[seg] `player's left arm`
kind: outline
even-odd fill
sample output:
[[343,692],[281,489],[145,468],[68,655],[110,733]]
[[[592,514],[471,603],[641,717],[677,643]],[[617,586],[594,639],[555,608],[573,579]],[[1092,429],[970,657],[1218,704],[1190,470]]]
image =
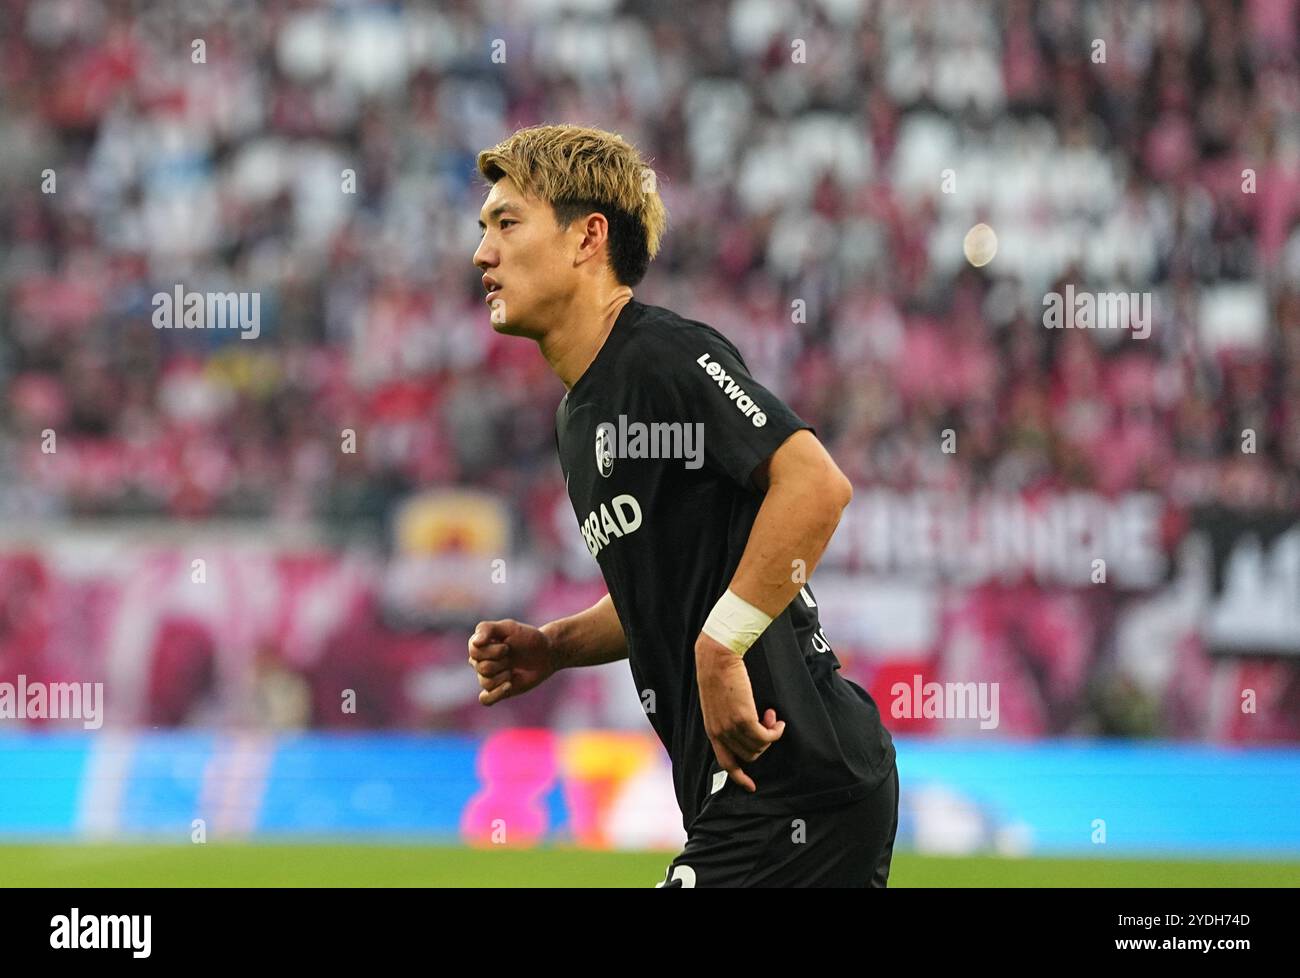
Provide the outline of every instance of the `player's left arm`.
[[704,465],[739,488],[764,495],[733,578],[695,642],[696,674],[705,729],[721,766],[748,792],[757,790],[740,765],[755,760],[784,733],[785,722],[770,707],[759,717],[743,655],[770,621],[785,609],[818,563],[852,494],[851,486],[806,422],[753,376],[734,345],[710,328],[644,331],[644,361],[653,365],[646,388],[657,416],[702,423]]
[[752,480],[765,495],[729,589],[773,619],[785,609],[817,566],[853,494],[852,485],[814,434],[805,428],[790,435],[771,456],[756,468]]
[[[728,590],[772,619],[777,617],[793,599],[820,560],[852,496],[852,486],[814,434],[806,429],[793,432],[753,473],[752,480],[765,495]],[[784,731],[785,724],[770,707],[759,721],[743,661],[734,651],[702,631],[695,643],[697,677],[708,730],[721,764],[732,778],[751,792],[757,789],[739,764],[757,759]]]

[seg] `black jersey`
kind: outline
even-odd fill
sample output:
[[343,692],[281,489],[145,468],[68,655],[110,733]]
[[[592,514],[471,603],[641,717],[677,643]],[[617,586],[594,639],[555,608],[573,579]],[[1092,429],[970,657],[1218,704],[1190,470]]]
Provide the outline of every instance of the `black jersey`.
[[840,804],[864,797],[892,774],[895,748],[870,694],[838,674],[840,665],[821,627],[813,588],[807,584],[744,655],[759,717],[770,707],[787,724],[783,736],[745,769],[757,786],[752,794],[730,780],[718,763],[703,725],[693,652],[707,616],[734,576],[763,498],[750,476],[794,431],[813,428],[752,378],[737,348],[713,328],[632,299],[623,308],[596,358],[558,405],[555,440],[584,543],[597,560],[626,635],[632,674],[649,720],[668,752],[686,831],[706,805],[712,813],[788,813]]

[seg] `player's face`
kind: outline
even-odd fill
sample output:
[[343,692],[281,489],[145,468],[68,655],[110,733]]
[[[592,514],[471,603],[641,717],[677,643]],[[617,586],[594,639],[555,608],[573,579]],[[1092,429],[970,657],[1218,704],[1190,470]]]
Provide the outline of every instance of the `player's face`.
[[572,290],[575,271],[572,261],[567,261],[566,232],[558,226],[550,203],[522,195],[508,177],[503,177],[493,185],[480,211],[479,222],[483,237],[473,257],[473,263],[485,273],[485,301],[489,306],[493,328],[500,333],[535,337],[544,332],[548,309],[562,308],[562,298]]

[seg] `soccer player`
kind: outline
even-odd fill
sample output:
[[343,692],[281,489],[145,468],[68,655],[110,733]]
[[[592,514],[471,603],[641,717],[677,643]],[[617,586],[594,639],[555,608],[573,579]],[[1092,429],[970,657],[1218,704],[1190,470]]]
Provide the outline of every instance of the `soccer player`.
[[738,350],[714,328],[634,299],[633,292],[659,248],[667,218],[652,175],[635,148],[614,133],[567,125],[524,128],[477,157],[478,170],[490,186],[478,220],[484,234],[472,260],[482,274],[495,331],[532,339],[567,390],[556,411],[556,444],[580,534],[603,574],[609,594],[586,611],[535,627],[512,620],[479,622],[467,645],[485,707],[526,692],[560,669],[627,660],[650,723],[668,752],[687,841],[658,886],[886,886],[897,825],[898,787],[895,748],[871,696],[836,671],[841,667],[819,623],[817,600],[807,582],[851,497],[852,488],[807,423],[751,376]]

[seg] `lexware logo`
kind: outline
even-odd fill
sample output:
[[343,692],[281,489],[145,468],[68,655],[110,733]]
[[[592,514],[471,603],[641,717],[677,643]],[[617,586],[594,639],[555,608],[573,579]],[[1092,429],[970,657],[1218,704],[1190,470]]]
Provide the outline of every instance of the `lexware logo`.
[[726,373],[718,362],[710,360],[708,353],[702,355],[696,361],[718,385],[741,412],[750,419],[755,427],[763,427],[767,419],[765,414],[747,393]]

